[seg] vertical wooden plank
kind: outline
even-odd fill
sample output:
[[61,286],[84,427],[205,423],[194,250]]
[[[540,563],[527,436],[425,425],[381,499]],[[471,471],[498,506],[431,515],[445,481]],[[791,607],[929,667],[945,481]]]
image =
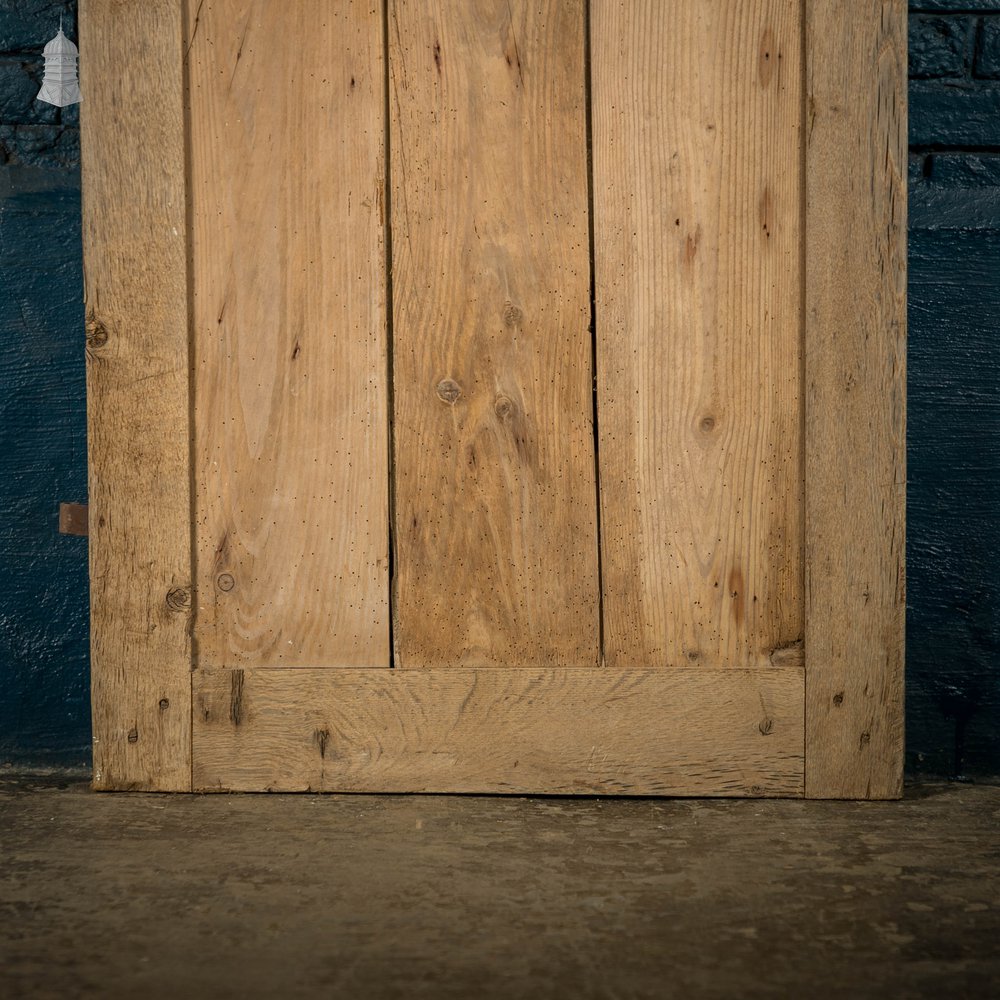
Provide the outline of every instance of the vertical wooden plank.
[[598,407],[606,661],[612,667],[742,667],[796,662],[784,653],[802,638],[801,229],[801,0],[733,0],[727,3],[594,0],[592,10],[593,134]]
[[187,30],[191,164],[195,386],[195,487],[198,605],[195,623],[199,666],[389,666],[388,609],[388,506],[384,217],[384,72],[381,4],[304,0],[288,5],[256,0],[206,0],[189,5]]
[[392,0],[389,30],[394,323],[393,329],[395,476],[395,626],[397,666],[504,665],[594,665],[598,659],[599,632],[595,476],[593,451],[583,2],[579,0]]
[[86,283],[91,605],[91,665],[94,786],[99,789],[189,790],[190,786],[190,637],[191,594],[188,385],[188,328],[181,5],[179,0],[151,0],[140,5],[110,0],[82,0],[81,9],[82,86],[83,232]]
[[849,18],[836,0],[809,0],[807,25],[806,438],[806,642],[807,726],[806,793],[808,797],[883,798],[901,795],[903,756],[903,662],[904,640],[906,163],[907,9],[905,0],[870,0],[853,8]]

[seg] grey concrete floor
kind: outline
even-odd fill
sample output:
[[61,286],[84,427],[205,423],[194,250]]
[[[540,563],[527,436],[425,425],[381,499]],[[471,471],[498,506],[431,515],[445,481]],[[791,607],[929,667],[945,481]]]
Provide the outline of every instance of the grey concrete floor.
[[175,796],[91,793],[81,780],[0,775],[0,997],[526,997],[612,998],[651,997],[987,997],[1000,995],[1000,788],[969,785],[915,786],[900,803],[813,803],[782,801],[534,799],[408,796]]

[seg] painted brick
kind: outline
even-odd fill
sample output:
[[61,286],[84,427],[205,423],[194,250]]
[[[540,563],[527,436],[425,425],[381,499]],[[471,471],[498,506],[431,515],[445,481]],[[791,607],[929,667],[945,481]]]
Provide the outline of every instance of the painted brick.
[[[1000,230],[1000,154],[960,152],[936,153],[923,155],[911,155],[909,179],[909,217],[911,231],[966,230]],[[914,162],[920,165],[919,173]]]
[[1000,309],[1000,230],[980,231],[910,229],[908,425],[908,514],[907,741],[911,764],[938,773],[996,774],[1000,763],[1000,587],[995,568],[1000,557],[1000,405],[995,388],[1000,377],[1000,343],[996,334]]
[[909,140],[911,147],[943,146],[981,148],[985,146],[1000,146],[1000,84],[985,81],[968,83],[958,86],[935,80],[914,80],[909,87],[910,106],[909,113],[910,129]]
[[[24,760],[35,763],[74,763],[87,759],[89,739],[87,582],[87,540],[57,534],[57,507],[59,500],[86,500],[86,450],[84,356],[79,192],[69,188],[10,193],[11,184],[0,184],[0,334],[5,348],[0,354],[0,547],[4,580],[0,592],[0,761]],[[45,188],[44,173],[74,181],[74,172],[7,168],[0,169],[0,182],[9,174],[19,184]]]
[[1000,154],[990,153],[949,152],[934,154],[931,158],[931,179],[936,186],[971,188],[983,188],[1000,187]]
[[925,154],[919,154],[911,153],[908,159],[908,181],[910,186],[923,180],[928,158]]
[[911,14],[918,12],[936,12],[959,11],[976,13],[1000,11],[1000,0],[914,0],[909,6]]
[[0,125],[0,164],[25,165],[37,166],[55,170],[68,170],[78,167],[80,154],[79,129],[55,125]]
[[73,215],[79,211],[80,191],[71,189],[44,193],[44,198],[38,194],[16,195],[0,200],[0,268],[30,264],[44,270],[60,264],[77,262],[82,252],[79,237],[80,221]]
[[970,74],[972,61],[975,19],[967,16],[912,15],[909,20],[909,70],[911,78],[964,78]]
[[42,67],[40,60],[32,58],[0,57],[0,122],[5,125],[24,124],[55,124],[60,121],[58,108],[37,100],[36,96],[41,85]]
[[5,0],[0,9],[0,53],[35,51],[40,53],[43,46],[58,30],[61,16],[64,33],[76,40],[76,3],[71,0]]
[[975,64],[975,75],[980,78],[991,79],[1000,79],[1000,17],[984,18],[980,33]]

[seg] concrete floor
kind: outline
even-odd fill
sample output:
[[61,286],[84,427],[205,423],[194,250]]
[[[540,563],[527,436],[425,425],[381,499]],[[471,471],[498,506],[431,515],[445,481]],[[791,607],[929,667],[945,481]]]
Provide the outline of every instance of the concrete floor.
[[474,998],[791,997],[824,998],[985,997],[1000,995],[1000,788],[968,785],[916,786],[902,803],[869,804],[774,801],[609,800],[327,796],[169,796],[91,793],[81,780],[0,775],[0,997],[381,997]]

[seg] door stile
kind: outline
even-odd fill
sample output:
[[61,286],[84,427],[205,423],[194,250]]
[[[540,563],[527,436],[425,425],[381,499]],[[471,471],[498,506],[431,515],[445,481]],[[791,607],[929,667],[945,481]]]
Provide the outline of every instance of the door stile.
[[806,796],[812,798],[896,798],[902,794],[905,595],[905,388],[906,347],[907,7],[905,0],[866,0],[846,15],[840,0],[807,0],[806,304]]
[[94,788],[182,792],[191,788],[191,628],[192,600],[187,236],[183,89],[182,6],[180,0],[151,0],[142,4],[82,0],[80,26],[83,50],[81,124],[87,359],[93,745]]

